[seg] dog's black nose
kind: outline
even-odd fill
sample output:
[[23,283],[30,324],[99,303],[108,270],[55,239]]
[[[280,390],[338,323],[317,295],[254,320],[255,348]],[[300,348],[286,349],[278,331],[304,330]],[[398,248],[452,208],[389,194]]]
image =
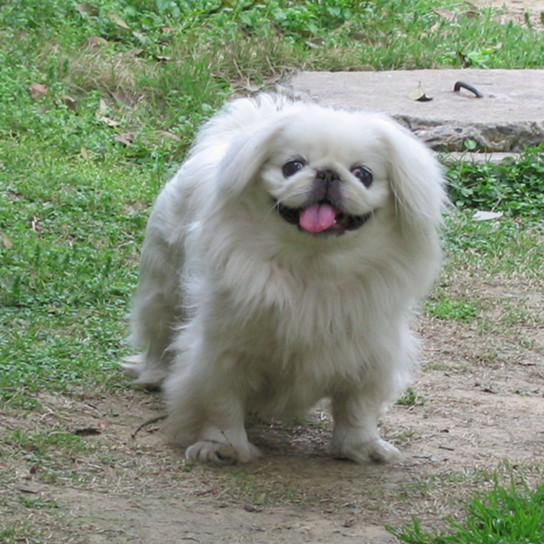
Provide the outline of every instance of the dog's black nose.
[[335,171],[331,170],[322,170],[317,172],[316,176],[316,180],[321,182],[328,186],[336,182],[340,181],[340,177]]
[[312,200],[318,201],[328,201],[336,205],[340,205],[341,199],[341,179],[338,173],[332,170],[321,170],[316,172],[316,176],[312,190]]

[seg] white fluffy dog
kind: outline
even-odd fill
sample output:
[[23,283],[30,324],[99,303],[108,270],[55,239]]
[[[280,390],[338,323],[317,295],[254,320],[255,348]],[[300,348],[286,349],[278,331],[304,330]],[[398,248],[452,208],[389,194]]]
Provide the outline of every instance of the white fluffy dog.
[[379,437],[378,416],[408,382],[416,358],[417,342],[407,326],[415,303],[428,290],[440,266],[439,228],[444,198],[442,171],[429,150],[406,130],[384,115],[338,110],[277,95],[260,95],[254,99],[237,99],[205,124],[186,162],[159,195],[148,224],[142,257],[140,281],[131,316],[133,344],[140,352],[125,363],[143,384],[164,386],[168,411],[167,427],[176,441],[187,446],[187,459],[204,462],[249,462],[260,453],[248,440],[243,422],[248,412],[277,416],[302,415],[320,399],[330,398],[334,425],[329,453],[358,462],[395,460],[399,450]]

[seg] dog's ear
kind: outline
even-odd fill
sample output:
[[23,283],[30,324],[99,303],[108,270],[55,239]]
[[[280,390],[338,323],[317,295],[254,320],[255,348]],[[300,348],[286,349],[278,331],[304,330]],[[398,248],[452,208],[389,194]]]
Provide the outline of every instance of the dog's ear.
[[273,155],[274,143],[283,131],[284,119],[279,115],[276,119],[263,121],[250,125],[246,130],[242,130],[234,139],[227,149],[225,154],[219,164],[217,181],[218,195],[222,200],[237,199],[246,187],[254,180],[265,163]]
[[441,216],[446,200],[444,189],[444,180],[442,168],[430,150],[418,138],[405,128],[389,119],[383,117],[380,121],[382,132],[387,148],[389,179],[394,196],[398,214],[404,224],[427,224],[438,225],[441,220]]

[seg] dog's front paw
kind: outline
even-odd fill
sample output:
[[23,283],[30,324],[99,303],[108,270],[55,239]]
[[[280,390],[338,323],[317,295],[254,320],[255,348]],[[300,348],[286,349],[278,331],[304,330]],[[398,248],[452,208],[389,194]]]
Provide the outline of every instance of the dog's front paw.
[[366,459],[370,459],[372,461],[382,463],[392,463],[398,461],[402,455],[398,449],[387,441],[380,439],[362,445],[362,452]]
[[330,450],[331,455],[336,458],[343,459],[349,459],[358,463],[365,463],[371,461],[381,463],[392,463],[398,461],[401,457],[401,453],[396,447],[384,440],[378,438],[373,440],[364,442],[357,442],[349,444],[332,444]]
[[237,450],[230,444],[212,440],[201,440],[187,448],[185,455],[187,460],[202,463],[209,463],[225,465],[230,464],[250,462],[260,456],[260,451],[254,446],[248,443],[248,447],[241,451]]

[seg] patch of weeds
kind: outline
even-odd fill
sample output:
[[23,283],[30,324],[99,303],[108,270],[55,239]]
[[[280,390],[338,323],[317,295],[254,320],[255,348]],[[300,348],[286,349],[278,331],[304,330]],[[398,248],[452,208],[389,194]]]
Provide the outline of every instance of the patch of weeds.
[[410,443],[416,435],[416,431],[412,428],[407,428],[401,432],[396,434],[394,438],[394,443],[402,447],[409,445]]
[[68,432],[58,431],[34,433],[28,433],[19,429],[6,432],[1,442],[5,444],[16,445],[19,451],[25,451],[36,459],[49,458],[51,451],[62,451],[70,453],[77,452],[86,451],[87,447],[83,439],[79,436]]
[[521,220],[503,219],[495,221],[474,221],[472,211],[459,210],[446,216],[444,244],[447,254],[446,269],[452,271],[477,269],[485,277],[495,280],[498,273],[511,274],[537,280],[543,278],[544,264],[544,253],[542,249],[542,222],[526,224]]
[[38,509],[54,509],[60,507],[57,503],[53,501],[49,501],[38,498],[34,499],[24,498],[26,497],[21,497],[20,500],[21,505],[27,508]]
[[407,544],[495,544],[502,543],[531,544],[544,542],[544,521],[542,514],[544,507],[544,484],[533,490],[525,483],[512,483],[507,487],[500,486],[496,479],[494,488],[490,491],[473,498],[466,504],[466,519],[461,523],[450,518],[446,519],[450,530],[439,533],[429,533],[424,530],[419,519],[415,516],[410,524],[399,530],[387,525],[386,529],[401,541]]
[[[1,398],[11,410],[20,410],[24,412],[42,410],[42,405],[38,400],[30,396],[24,391],[15,387],[9,386],[2,390]],[[0,370],[2,367],[0,364]]]
[[534,148],[527,148],[519,158],[510,157],[498,164],[493,163],[461,162],[449,163],[448,169],[449,190],[451,199],[458,208],[469,209],[501,211],[510,216],[520,216],[526,218],[540,219],[544,211],[544,193],[542,189],[542,181],[544,174],[544,144]]
[[[494,57],[502,47],[502,43],[500,43],[495,46],[489,47],[484,47],[479,49],[469,50],[465,52],[460,51],[460,55],[465,66],[469,66],[475,68],[489,68],[492,63]],[[469,149],[471,144],[466,148]],[[475,147],[471,148],[475,150]]]
[[197,464],[195,463],[184,459],[183,461],[180,469],[182,473],[191,473]]
[[0,541],[3,544],[18,544],[22,542],[39,542],[33,538],[36,536],[35,529],[32,524],[15,523],[7,520],[5,526],[3,521],[3,527],[0,528]]
[[[451,368],[450,365],[439,360],[435,361],[426,362],[422,367],[425,370],[439,371],[443,371],[447,372]],[[463,369],[465,368],[464,366]]]
[[520,297],[513,297],[514,301],[505,303],[500,317],[500,323],[507,327],[517,326],[522,325],[528,327],[537,327],[543,324],[544,319],[541,313],[536,314],[534,311],[527,307],[527,300]]
[[[490,349],[477,354],[479,355],[477,357],[479,365],[485,366],[489,366],[494,365],[504,359],[503,352],[496,349]],[[487,386],[482,384],[481,387],[485,390],[493,390],[492,387]]]
[[472,322],[477,316],[478,312],[478,308],[475,304],[462,299],[452,299],[444,295],[439,297],[434,296],[427,300],[424,307],[426,313],[431,316],[435,317],[439,319],[468,323]]
[[19,466],[26,466],[28,471],[37,479],[48,484],[55,485],[60,480],[72,479],[80,483],[84,481],[85,475],[79,470],[72,470],[76,458],[89,452],[89,445],[79,436],[68,432],[55,430],[40,432],[29,432],[18,429],[13,431],[6,431],[0,441],[0,457],[5,456],[18,458]]
[[430,492],[432,487],[431,483],[427,480],[416,480],[399,483],[401,484],[395,489],[395,494],[398,499],[405,500],[414,500],[418,498],[427,496]]
[[420,406],[425,405],[426,401],[424,397],[416,392],[412,387],[408,387],[401,397],[396,401],[396,404],[402,406]]

